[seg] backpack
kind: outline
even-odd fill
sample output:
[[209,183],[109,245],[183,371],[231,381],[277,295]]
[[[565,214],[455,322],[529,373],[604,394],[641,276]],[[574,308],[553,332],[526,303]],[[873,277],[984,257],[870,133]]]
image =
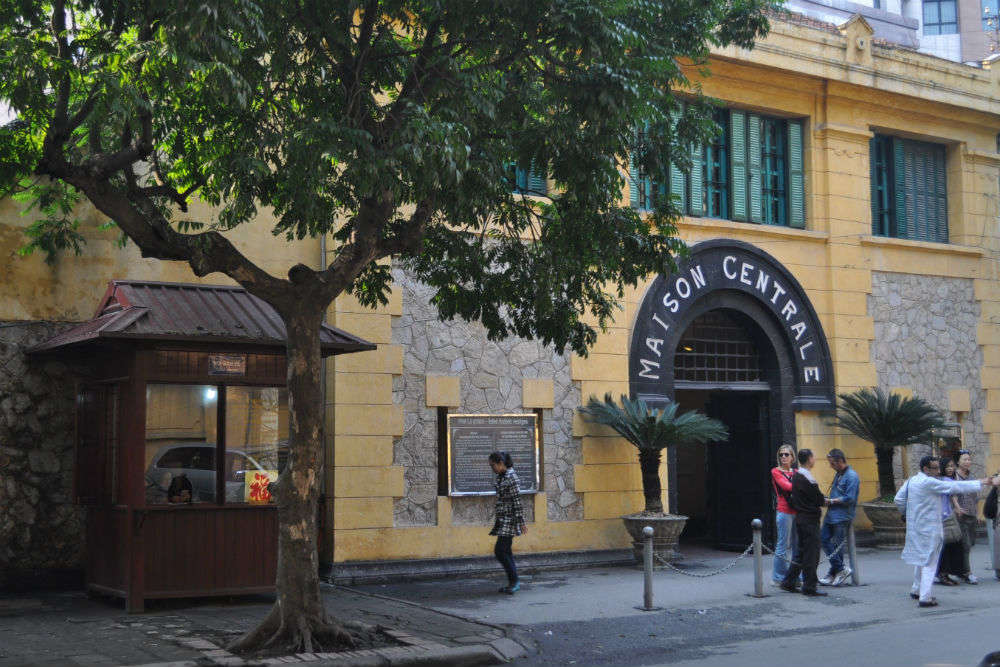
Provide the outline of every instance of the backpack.
[[994,487],[988,495],[984,503],[983,512],[984,517],[988,519],[996,519],[998,511],[998,488]]

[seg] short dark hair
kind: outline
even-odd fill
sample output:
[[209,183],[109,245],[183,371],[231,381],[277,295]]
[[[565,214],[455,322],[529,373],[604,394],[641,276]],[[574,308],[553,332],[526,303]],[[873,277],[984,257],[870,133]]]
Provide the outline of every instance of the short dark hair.
[[507,452],[499,451],[494,451],[489,455],[488,459],[490,463],[503,463],[506,468],[513,468],[513,462],[511,457]]
[[807,449],[799,449],[797,456],[800,465],[804,465],[813,455],[813,453],[810,449],[806,448]]
[[841,449],[837,448],[832,448],[827,455],[827,459],[833,459],[846,462],[846,457],[844,453]]
[[920,469],[922,470],[928,467],[932,463],[938,461],[937,457],[930,455],[926,455],[921,458],[920,463]]

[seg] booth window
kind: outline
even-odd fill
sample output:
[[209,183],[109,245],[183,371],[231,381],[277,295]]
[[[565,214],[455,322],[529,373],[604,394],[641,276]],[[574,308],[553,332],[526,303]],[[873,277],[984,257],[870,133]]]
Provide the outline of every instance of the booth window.
[[219,502],[265,504],[274,502],[268,490],[268,483],[276,480],[287,459],[288,445],[288,411],[287,390],[283,388],[150,383],[147,387],[147,402],[145,448],[146,504],[178,504]]

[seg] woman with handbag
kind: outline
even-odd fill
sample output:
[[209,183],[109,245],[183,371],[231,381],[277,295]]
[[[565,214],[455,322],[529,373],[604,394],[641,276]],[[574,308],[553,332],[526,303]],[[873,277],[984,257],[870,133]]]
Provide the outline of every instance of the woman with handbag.
[[[947,586],[955,586],[959,583],[951,577],[961,577],[964,573],[964,552],[962,544],[962,532],[954,512],[953,497],[945,495],[941,497],[942,507],[942,523],[944,534],[944,544],[939,558],[937,576],[937,583]],[[949,458],[943,456],[940,460],[941,479],[955,479],[956,464]]]

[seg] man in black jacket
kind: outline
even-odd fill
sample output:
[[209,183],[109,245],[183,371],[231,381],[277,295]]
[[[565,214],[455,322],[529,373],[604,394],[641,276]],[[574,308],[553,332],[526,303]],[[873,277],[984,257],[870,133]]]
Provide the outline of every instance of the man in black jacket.
[[802,593],[808,596],[827,596],[825,592],[817,590],[817,569],[820,551],[820,516],[826,500],[820,491],[817,482],[811,472],[815,462],[814,454],[808,449],[801,449],[798,453],[799,469],[793,477],[790,504],[796,512],[795,523],[797,538],[794,561],[781,585],[782,589],[791,592],[796,592],[796,583],[801,572],[803,580]]

